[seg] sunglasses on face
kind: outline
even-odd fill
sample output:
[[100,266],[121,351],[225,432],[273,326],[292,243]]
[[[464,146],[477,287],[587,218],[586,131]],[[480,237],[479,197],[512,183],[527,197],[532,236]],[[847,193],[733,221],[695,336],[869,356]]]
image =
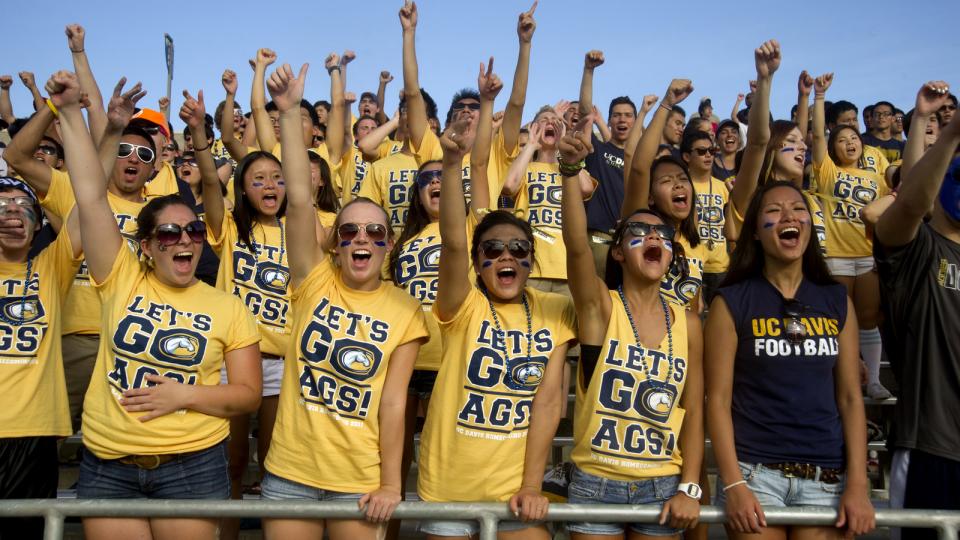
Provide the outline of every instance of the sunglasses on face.
[[46,155],[51,156],[57,156],[57,149],[54,147],[45,145],[37,146],[37,151],[41,152]]
[[793,344],[799,344],[806,338],[807,334],[806,326],[802,322],[803,305],[798,301],[794,299],[785,300],[784,307],[785,314],[788,319],[785,330],[786,338]]
[[364,224],[354,223],[344,223],[339,226],[337,230],[339,238],[343,241],[351,241],[358,237],[362,229],[368,239],[373,242],[381,242],[385,240],[387,235],[387,230],[386,226],[378,223],[368,223]]
[[198,162],[194,159],[188,159],[184,160],[178,160],[177,162],[177,166],[184,166],[184,165],[192,167],[198,167]]
[[459,102],[454,104],[452,108],[455,111],[461,111],[467,109],[474,111],[478,111],[480,108],[480,104],[471,102],[469,103]]
[[524,259],[528,257],[532,250],[532,245],[530,241],[521,239],[514,239],[507,242],[496,239],[490,239],[480,243],[480,250],[484,257],[488,259],[497,259],[503,254],[505,250],[509,252],[511,256],[517,259]]
[[163,147],[163,150],[167,152],[175,152],[177,149],[174,145],[170,144],[172,145],[167,145]]
[[155,158],[155,154],[154,150],[148,147],[129,143],[120,143],[117,154],[118,158],[126,158],[135,152],[138,159],[143,163],[148,164],[153,162]]
[[437,180],[441,179],[442,175],[442,170],[428,170],[419,173],[416,180],[418,188],[422,189],[429,186],[435,179]]
[[25,196],[18,196],[14,197],[0,197],[0,208],[6,208],[11,205],[14,205],[23,208],[33,208],[34,204],[34,200],[32,198]]
[[632,221],[634,222],[628,222],[624,230],[632,236],[639,238],[644,238],[654,231],[662,240],[672,241],[676,232],[672,226],[665,224],[652,224],[644,222]]
[[697,156],[703,157],[709,155],[714,155],[717,150],[711,146],[707,148],[695,148],[691,149],[696,153]]
[[156,229],[154,235],[160,245],[165,246],[171,246],[177,244],[181,239],[183,232],[187,233],[189,239],[194,243],[202,243],[206,234],[206,227],[204,222],[198,220],[189,223],[183,226],[171,223],[159,225]]

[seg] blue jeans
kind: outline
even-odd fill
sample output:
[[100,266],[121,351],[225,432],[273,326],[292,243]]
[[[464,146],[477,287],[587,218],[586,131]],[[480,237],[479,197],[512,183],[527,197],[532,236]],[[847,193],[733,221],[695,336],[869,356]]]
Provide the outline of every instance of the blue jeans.
[[[747,481],[747,485],[754,494],[762,506],[769,507],[815,506],[837,507],[845,486],[845,475],[839,483],[831,484],[824,483],[816,479],[789,478],[784,476],[781,471],[765,467],[761,464],[752,464],[744,462],[739,462],[740,469],[743,479]],[[720,506],[725,506],[725,495],[718,485],[715,505]]]
[[227,471],[226,440],[204,450],[182,454],[154,469],[144,469],[132,464],[122,463],[118,460],[102,460],[85,448],[82,452],[77,495],[78,499],[133,499],[137,498],[160,499],[228,499],[230,494],[230,483]]
[[307,499],[319,501],[348,500],[359,500],[364,495],[359,493],[345,493],[332,491],[314,487],[281,477],[267,471],[261,484],[261,494],[264,500],[296,500]]
[[[633,481],[621,481],[595,476],[584,472],[578,468],[574,467],[568,489],[568,502],[572,504],[620,504],[643,505],[653,504],[661,505],[676,494],[679,482],[679,475],[656,477]],[[626,524],[617,523],[585,522],[573,522],[568,524],[568,529],[572,532],[596,535],[614,535],[623,534]],[[629,523],[630,529],[640,534],[652,536],[671,536],[681,533],[683,529],[678,529],[653,523]]]

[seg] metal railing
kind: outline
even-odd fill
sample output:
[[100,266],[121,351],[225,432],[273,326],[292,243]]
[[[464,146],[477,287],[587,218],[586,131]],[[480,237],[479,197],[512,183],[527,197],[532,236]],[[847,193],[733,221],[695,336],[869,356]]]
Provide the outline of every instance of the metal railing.
[[[354,502],[243,501],[150,500],[0,500],[0,517],[22,517],[43,516],[45,520],[45,540],[62,540],[65,517],[182,517],[217,518],[262,517],[311,519],[335,518],[340,519],[363,519]],[[475,520],[480,523],[480,540],[495,540],[498,522],[515,519],[505,503],[447,503],[403,502],[392,515],[398,519],[414,519]],[[545,521],[638,522],[655,523],[661,510],[659,506],[651,505],[638,506],[594,504],[586,505],[552,504]],[[937,528],[941,540],[957,540],[960,527],[960,511],[877,509],[876,514],[877,527]],[[821,507],[764,509],[768,525],[832,526],[837,518],[837,510]],[[722,523],[726,520],[722,507],[704,506],[701,510],[701,523]]]

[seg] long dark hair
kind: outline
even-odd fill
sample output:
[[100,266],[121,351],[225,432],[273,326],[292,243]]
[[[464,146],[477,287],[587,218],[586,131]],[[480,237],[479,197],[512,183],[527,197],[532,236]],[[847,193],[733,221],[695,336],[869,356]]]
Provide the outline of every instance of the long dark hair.
[[[672,226],[669,219],[658,210],[654,208],[648,209],[636,209],[626,218],[619,222],[614,232],[610,247],[607,253],[606,260],[604,280],[608,288],[614,290],[623,284],[623,269],[622,262],[615,260],[612,253],[614,247],[619,245],[622,241],[628,224],[631,218],[639,214],[651,215]],[[685,279],[689,274],[689,268],[683,247],[680,242],[669,239],[673,246],[672,259],[668,272],[674,272]]]
[[798,124],[794,122],[785,120],[776,120],[770,124],[770,137],[764,153],[764,159],[762,163],[758,180],[758,186],[763,186],[767,183],[775,180],[774,164],[776,157],[780,152],[784,141],[789,134],[795,129],[799,129]]
[[178,205],[184,206],[192,212],[196,216],[194,209],[178,194],[171,194],[152,199],[141,209],[136,218],[137,230],[134,238],[139,242],[147,240],[153,236],[154,232],[158,225],[157,220],[159,214],[168,207]]
[[[696,190],[691,179],[688,167],[685,162],[671,155],[666,155],[656,159],[651,165],[650,174],[650,192],[647,196],[652,197],[654,186],[654,173],[658,167],[664,164],[672,164],[680,167],[690,183],[691,192],[690,211],[687,217],[682,220],[677,228],[683,238],[689,243],[691,247],[697,247],[700,243],[700,239],[698,230],[696,206]],[[672,226],[676,226],[670,219],[663,222],[668,223]]]
[[[268,159],[273,161],[279,166],[281,161],[271,153],[262,151],[254,151],[247,154],[238,165],[233,180],[235,197],[236,201],[232,212],[238,235],[239,240],[252,250],[252,244],[250,234],[256,219],[257,211],[247,197],[244,187],[244,176],[253,163],[261,159]],[[276,216],[280,218],[285,214],[286,204],[286,197],[284,196]]]
[[308,155],[311,162],[317,164],[320,170],[320,174],[323,184],[318,190],[315,202],[317,209],[327,212],[336,213],[340,210],[340,202],[335,192],[332,182],[332,175],[329,165],[325,159],[316,152],[309,150]]
[[831,132],[828,139],[827,146],[828,155],[834,163],[840,166],[840,162],[836,153],[835,148],[836,141],[840,133],[847,130],[851,130],[861,143],[861,154],[857,161],[856,166],[859,170],[865,168],[864,157],[865,144],[857,129],[847,125],[838,125]]
[[[408,199],[410,203],[403,228],[399,237],[389,255],[389,270],[393,281],[397,283],[397,263],[404,244],[414,238],[432,222],[427,210],[420,199],[418,182],[415,180],[408,189]],[[424,163],[419,167],[417,176],[429,166],[443,163],[438,160],[432,160]]]
[[[536,243],[531,225],[525,220],[518,217],[511,212],[503,210],[490,211],[485,215],[475,229],[472,237],[471,246],[471,260],[478,271],[480,267],[479,260],[479,248],[481,239],[486,232],[499,225],[508,225],[516,227],[521,230],[525,238],[531,242],[531,271],[536,262],[536,255],[535,251]],[[478,272],[476,283],[481,288],[485,288]]]
[[[754,193],[744,217],[741,236],[732,255],[727,274],[722,286],[729,286],[750,279],[762,276],[765,262],[764,251],[759,239],[755,235],[757,229],[762,200],[767,192],[780,187],[791,188],[799,194],[812,218],[814,213],[802,191],[792,183],[787,181],[771,181],[762,186]],[[811,229],[811,238],[802,256],[802,273],[805,278],[818,285],[828,285],[837,283],[830,274],[822,254],[817,234]]]

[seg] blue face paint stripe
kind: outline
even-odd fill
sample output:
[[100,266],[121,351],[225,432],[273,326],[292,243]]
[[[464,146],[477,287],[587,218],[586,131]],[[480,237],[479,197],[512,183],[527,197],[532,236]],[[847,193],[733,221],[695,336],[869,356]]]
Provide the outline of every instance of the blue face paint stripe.
[[763,228],[766,229],[772,228],[775,226],[775,222],[766,222],[763,224]]
[[530,262],[525,260],[521,260],[520,262],[521,266],[528,268],[530,268]]
[[374,242],[374,244],[379,247],[384,247],[386,246],[386,242],[382,241],[378,241]]
[[484,260],[482,264],[482,268],[487,268],[493,265],[493,262],[490,260]]
[[350,245],[351,245],[352,242],[347,240],[348,241],[341,241],[340,246],[341,247],[346,247]]
[[635,237],[629,241],[628,246],[629,248],[634,249],[639,247],[642,246],[643,242],[643,238]]

